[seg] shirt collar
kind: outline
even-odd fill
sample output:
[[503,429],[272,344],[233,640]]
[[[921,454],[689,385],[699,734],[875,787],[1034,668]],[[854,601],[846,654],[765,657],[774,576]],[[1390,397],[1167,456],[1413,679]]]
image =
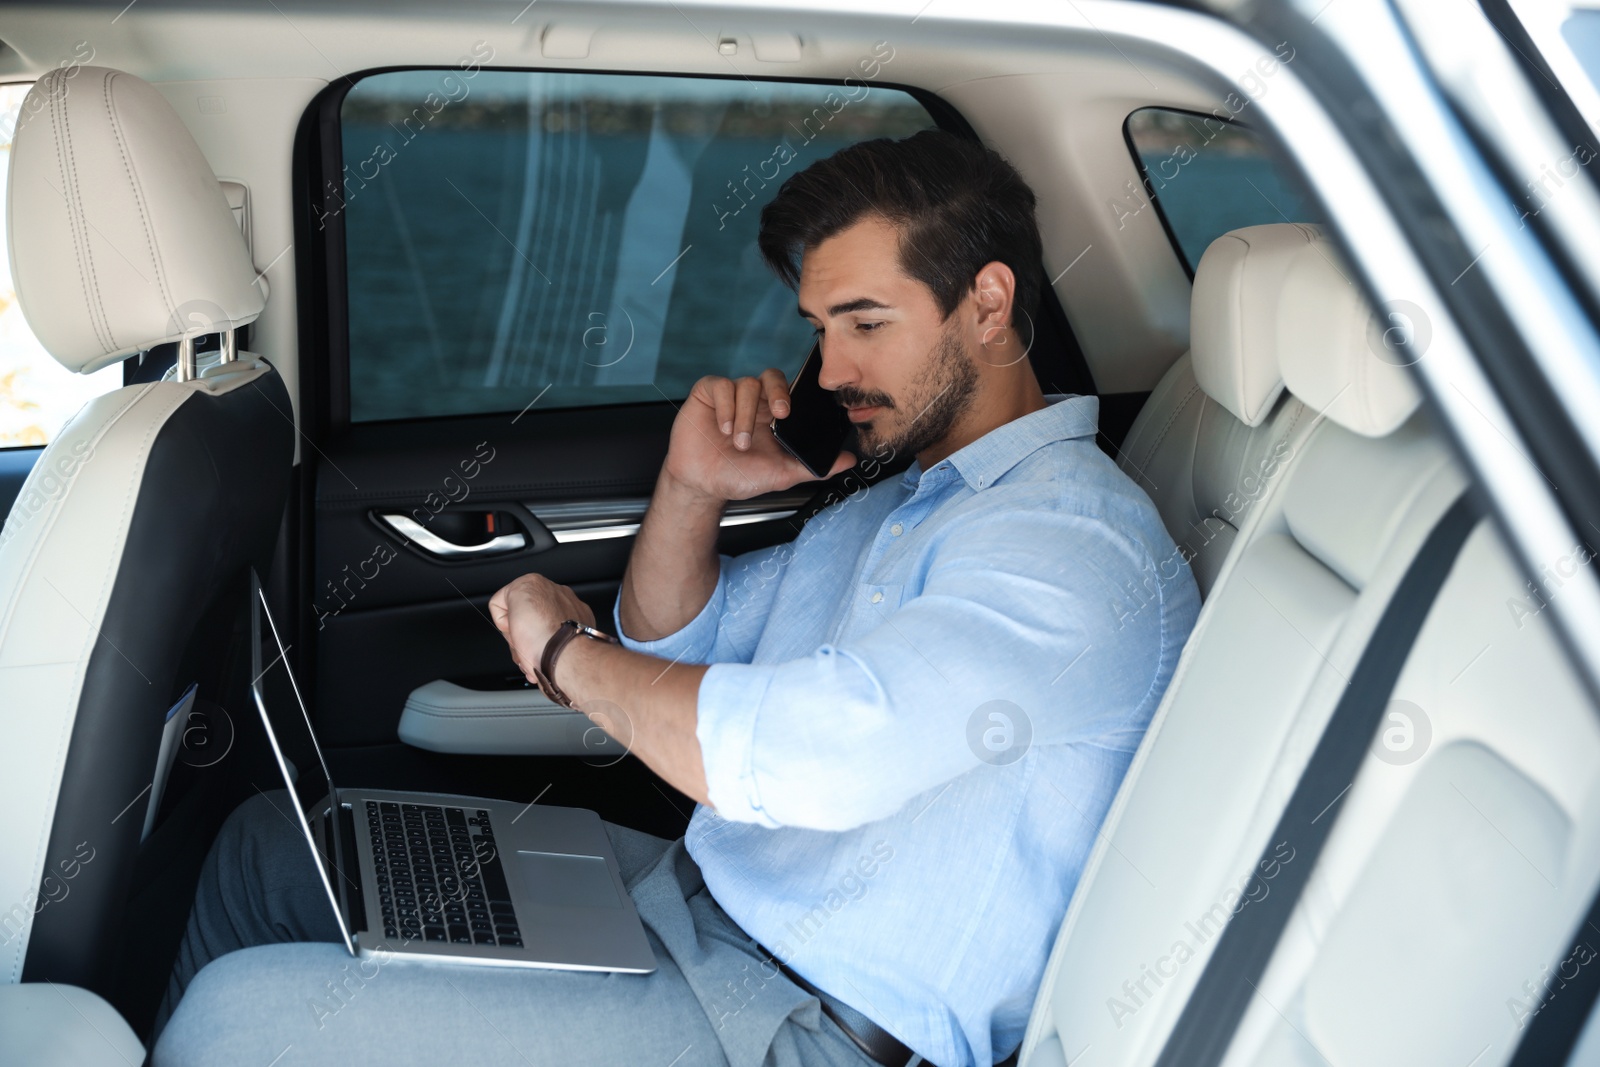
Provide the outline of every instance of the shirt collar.
[[[1044,395],[1048,406],[1001,425],[953,453],[936,467],[952,466],[975,492],[990,486],[1019,462],[1041,447],[1058,441],[1093,436],[1097,433],[1098,397],[1051,393]],[[914,460],[904,476],[907,483],[915,487],[921,480],[920,460]]]

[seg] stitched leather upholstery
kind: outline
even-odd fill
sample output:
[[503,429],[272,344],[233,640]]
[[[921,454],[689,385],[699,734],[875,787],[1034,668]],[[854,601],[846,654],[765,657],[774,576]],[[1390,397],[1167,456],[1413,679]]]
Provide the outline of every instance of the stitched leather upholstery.
[[9,184],[9,255],[26,269],[14,276],[18,300],[31,329],[51,355],[70,369],[87,373],[194,330],[197,319],[207,324],[202,333],[251,323],[263,308],[266,289],[250,262],[242,235],[220,187],[195,142],[169,104],[153,86],[133,76],[107,68],[90,66],[52,70],[37,81],[24,102],[14,139]]
[[1179,359],[1159,383],[1129,431],[1118,464],[1151,495],[1180,551],[1188,560],[1202,595],[1208,595],[1248,513],[1284,468],[1313,420],[1302,402],[1284,391],[1274,336],[1282,277],[1290,260],[1320,237],[1316,228],[1292,223],[1251,227],[1224,234],[1207,249],[1197,270],[1191,301],[1192,351]]
[[[0,982],[52,980],[108,994],[165,714],[192,680],[205,700],[242,709],[248,704],[230,691],[228,644],[243,609],[247,567],[268,568],[285,502],[293,452],[292,410],[282,379],[266,361],[245,353],[185,383],[168,380],[129,386],[88,402],[39,456],[0,534],[0,811]],[[86,372],[187,332],[223,324],[249,322],[261,310],[262,288],[212,172],[179,118],[155,89],[127,73],[82,67],[70,82],[60,70],[38,81],[21,111],[29,118],[14,140],[8,202],[11,266],[27,317],[52,355],[70,369]]]
[[[1332,247],[1319,237],[1296,248],[1281,271],[1259,273],[1254,312],[1275,325],[1273,344],[1290,391],[1311,410],[1289,458],[1238,527],[1173,679],[1110,810],[1058,934],[1022,1048],[1023,1067],[1064,1067],[1069,1061],[1145,1065],[1155,1062],[1231,916],[1274,890],[1275,865],[1313,861],[1269,837],[1403,572],[1467,481],[1400,368],[1367,341],[1375,320]],[[1600,875],[1600,722],[1562,655],[1539,592],[1523,575],[1490,522],[1476,528],[1429,613],[1356,781],[1327,797],[1326,816],[1337,821],[1225,1060],[1236,1065],[1505,1061],[1542,997],[1539,975],[1575,970],[1572,937]],[[1209,401],[1181,366],[1150,400],[1146,469],[1205,476],[1204,423]],[[1155,495],[1185,516],[1194,496],[1185,480],[1157,477]],[[1581,547],[1552,566],[1568,573],[1589,559]]]
[[[1100,832],[1105,845],[1092,856],[1058,935],[1020,1061],[1027,1067],[1061,1064],[1087,1043],[1108,1063],[1151,1064],[1193,988],[1300,771],[1394,586],[1428,531],[1464,488],[1464,476],[1421,414],[1383,436],[1363,436],[1313,408],[1297,421],[1277,470],[1245,511],[1214,572],[1208,597],[1171,683]],[[1216,456],[1260,454],[1256,440],[1285,415],[1281,409],[1252,429],[1200,392],[1147,457],[1152,469],[1180,473],[1151,494],[1196,511],[1241,468]],[[1223,262],[1241,287],[1195,285],[1196,300],[1221,292],[1253,315],[1234,336],[1266,329],[1273,342],[1233,348],[1246,359],[1315,360],[1324,348],[1284,314],[1287,269],[1303,257],[1338,257],[1316,232],[1297,227],[1283,241],[1248,241],[1247,258],[1264,252],[1276,260],[1269,271],[1206,254],[1201,270]],[[1317,317],[1336,339],[1366,328],[1366,302],[1349,299],[1341,270],[1331,267],[1308,278],[1293,298],[1297,315]],[[1341,410],[1391,409],[1388,381],[1382,376],[1351,372]],[[1167,398],[1188,392],[1178,367],[1172,391],[1152,395],[1150,421],[1166,425],[1174,405]],[[1320,385],[1308,396],[1282,395],[1278,406],[1331,398]],[[1263,366],[1245,371],[1260,395]]]

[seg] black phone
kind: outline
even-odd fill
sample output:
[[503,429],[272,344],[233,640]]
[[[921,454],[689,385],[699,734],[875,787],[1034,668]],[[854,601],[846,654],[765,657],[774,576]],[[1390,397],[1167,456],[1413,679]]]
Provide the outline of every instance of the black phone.
[[826,478],[851,428],[849,417],[831,392],[820,386],[821,351],[819,342],[814,342],[811,351],[795,378],[790,384],[790,414],[782,419],[773,419],[772,430],[781,446],[804,465],[818,479]]

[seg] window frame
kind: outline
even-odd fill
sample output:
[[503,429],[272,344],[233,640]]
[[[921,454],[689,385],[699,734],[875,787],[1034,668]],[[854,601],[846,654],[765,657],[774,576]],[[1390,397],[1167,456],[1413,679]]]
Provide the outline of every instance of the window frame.
[[[338,188],[344,168],[341,114],[345,98],[360,80],[379,74],[410,71],[449,72],[449,66],[404,64],[376,67],[353,72],[318,93],[303,112],[293,145],[292,176],[298,306],[301,428],[312,442],[345,435],[355,426],[471,418],[502,412],[491,410],[351,422],[348,254],[343,212],[320,213],[323,189]],[[1060,391],[1099,395],[1087,360],[1041,262],[1042,283],[1033,349],[1042,353],[1029,357],[1041,382]],[[772,77],[750,78],[734,75],[535,66],[484,65],[479,70],[513,73],[576,73],[618,77],[664,77],[845,87],[843,78]],[[978,144],[981,138],[956,109],[932,91],[885,80],[874,85],[906,93],[927,111],[936,127]],[[550,410],[572,410],[658,406],[682,401],[670,400],[623,401]]]
[[1203,121],[1217,121],[1245,132],[1259,143],[1273,166],[1296,181],[1303,191],[1308,202],[1320,207],[1311,185],[1300,172],[1298,166],[1278,148],[1272,138],[1255,125],[1186,108],[1152,104],[1145,104],[1131,110],[1124,118],[1121,125],[1123,139],[1140,178],[1144,192],[1155,212],[1176,258],[1192,284],[1198,263],[1191,264],[1153,182],[1130,128],[1133,117],[1143,111],[1161,111]]

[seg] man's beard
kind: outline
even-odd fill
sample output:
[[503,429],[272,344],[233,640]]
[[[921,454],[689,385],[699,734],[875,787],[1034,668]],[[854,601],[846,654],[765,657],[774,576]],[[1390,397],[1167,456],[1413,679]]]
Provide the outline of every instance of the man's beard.
[[944,439],[975,400],[978,374],[962,347],[953,327],[943,332],[923,371],[913,380],[905,409],[914,412],[911,422],[900,429],[898,436],[887,437],[877,431],[873,423],[881,423],[889,413],[903,407],[885,393],[870,395],[841,390],[836,398],[847,406],[860,406],[865,403],[883,404],[886,412],[862,423],[853,423],[842,447],[862,461],[870,458],[885,463],[900,455],[913,456]]

